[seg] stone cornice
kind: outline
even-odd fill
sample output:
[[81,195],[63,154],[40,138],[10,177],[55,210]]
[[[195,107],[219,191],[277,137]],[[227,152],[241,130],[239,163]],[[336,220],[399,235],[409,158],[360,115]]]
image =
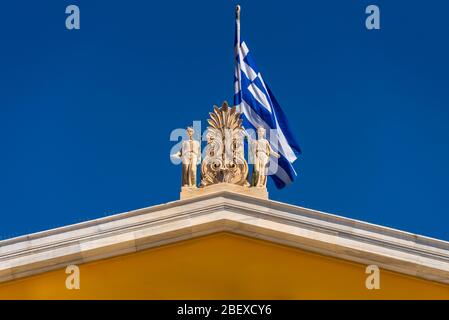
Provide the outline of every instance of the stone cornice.
[[250,197],[230,192],[221,192],[132,211],[68,226],[6,240],[0,241],[0,282],[7,281],[64,267],[69,264],[79,264],[137,251],[216,232],[231,232],[295,247],[329,256],[366,264],[375,264],[382,268],[426,279],[449,284],[449,242],[443,241],[339,216],[278,202]]

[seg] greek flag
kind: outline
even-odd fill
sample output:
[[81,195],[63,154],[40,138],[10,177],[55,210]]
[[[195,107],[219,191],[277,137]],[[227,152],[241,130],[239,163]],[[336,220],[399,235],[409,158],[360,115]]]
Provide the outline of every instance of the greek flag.
[[[277,188],[282,188],[291,183],[297,175],[292,165],[301,151],[290,130],[285,115],[270,89],[265,83],[245,42],[240,40],[240,7],[237,5],[236,14],[235,55],[236,59],[235,64],[235,87],[234,104],[243,115],[243,123],[246,129],[251,128],[255,130],[261,126],[265,128],[267,135],[275,133],[276,137],[269,136],[270,144],[273,150],[279,154],[280,158],[271,157],[269,167],[277,169],[269,175],[273,180]],[[274,161],[277,161],[277,166],[275,165]]]

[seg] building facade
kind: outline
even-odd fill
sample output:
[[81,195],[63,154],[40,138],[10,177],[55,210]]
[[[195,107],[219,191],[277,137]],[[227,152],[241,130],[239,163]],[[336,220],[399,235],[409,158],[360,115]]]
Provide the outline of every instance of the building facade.
[[449,243],[434,239],[326,213],[217,188],[216,191],[164,204],[7,240],[0,241],[0,299],[449,299]]

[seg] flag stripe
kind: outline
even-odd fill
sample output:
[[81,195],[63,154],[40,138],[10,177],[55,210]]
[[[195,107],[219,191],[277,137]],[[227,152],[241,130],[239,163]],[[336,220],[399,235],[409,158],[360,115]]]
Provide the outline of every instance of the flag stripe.
[[248,47],[244,41],[237,41],[240,39],[239,30],[239,26],[237,23],[236,32],[236,43],[235,48],[236,58],[234,80],[234,103],[242,113],[243,117],[243,122],[246,128],[251,128],[255,130],[260,126],[264,127],[268,135],[274,130],[276,136],[267,136],[274,151],[278,152],[280,156],[279,160],[273,157],[270,158],[269,172],[274,173],[270,175],[277,188],[282,188],[291,183],[297,175],[292,164],[297,158],[301,151],[288,125],[285,115],[270,89],[265,83],[260,73]]

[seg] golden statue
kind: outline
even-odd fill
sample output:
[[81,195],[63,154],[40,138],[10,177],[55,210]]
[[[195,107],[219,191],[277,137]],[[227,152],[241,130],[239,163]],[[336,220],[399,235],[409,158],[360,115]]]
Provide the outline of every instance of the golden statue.
[[[266,186],[266,169],[270,155],[279,156],[270,147],[269,142],[264,138],[265,132],[263,128],[258,129],[258,139],[252,141],[242,125],[241,113],[237,111],[237,107],[229,107],[228,102],[223,102],[221,107],[215,106],[208,120],[208,126],[204,136],[207,143],[203,152],[204,157],[201,163],[201,180],[198,189],[196,185],[196,167],[201,157],[201,143],[192,138],[194,132],[192,128],[187,128],[188,139],[183,141],[181,151],[173,155],[182,159],[182,186],[180,194],[181,200],[223,191],[235,192],[263,199],[268,199],[268,194]],[[248,141],[249,147],[254,146],[254,153],[250,151],[249,156],[254,158],[253,187],[249,183],[248,178],[249,168],[245,156],[245,137]]]
[[257,187],[266,187],[267,179],[267,166],[269,162],[270,156],[272,155],[278,158],[281,156],[272,149],[268,140],[265,139],[265,135],[266,131],[263,127],[257,127],[257,140],[251,141],[251,150],[253,157],[254,161],[252,177],[252,186]]
[[175,156],[181,158],[182,166],[182,187],[187,187],[196,188],[197,186],[196,180],[197,170],[197,166],[200,162],[201,158],[201,150],[199,141],[193,139],[194,129],[189,126],[186,130],[188,136],[188,140],[183,140],[182,144],[181,149]]

